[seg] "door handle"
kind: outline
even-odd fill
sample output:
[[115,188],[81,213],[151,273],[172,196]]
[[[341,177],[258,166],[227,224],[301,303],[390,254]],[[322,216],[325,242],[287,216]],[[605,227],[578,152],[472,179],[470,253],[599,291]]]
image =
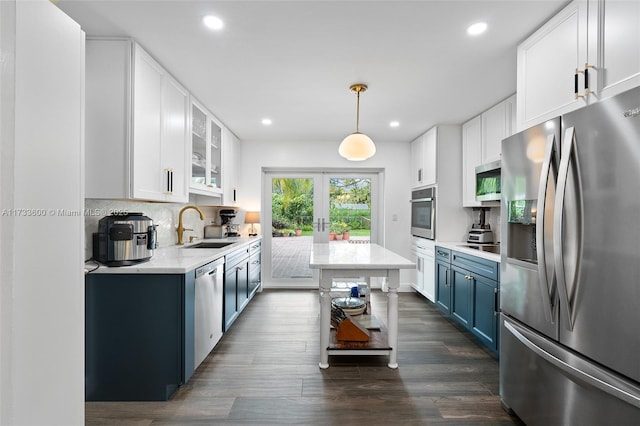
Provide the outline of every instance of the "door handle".
[[[549,135],[547,139],[539,184],[536,221],[536,252],[538,263],[538,282],[542,295],[543,310],[547,321],[553,322],[551,295],[549,291],[549,281],[547,278],[547,273],[545,249],[545,219],[546,199],[548,187],[548,180],[554,164],[553,159],[556,151],[554,135]],[[554,282],[556,270],[554,269],[551,276],[551,283]]]
[[[563,242],[564,226],[563,221],[565,210],[565,198],[568,181],[569,170],[572,162],[574,170],[579,170],[578,157],[575,151],[575,128],[570,126],[565,132],[561,158],[555,204],[553,231],[554,258],[558,287],[559,298],[569,331],[573,330],[574,309],[569,298],[569,288],[566,281],[563,248]],[[579,174],[575,172],[577,185],[575,220],[578,221],[577,228],[581,230],[583,225],[582,212],[582,187]],[[574,300],[578,289],[577,270],[571,271],[573,279],[572,285]],[[582,256],[582,242],[580,233],[575,259],[579,260]],[[578,260],[575,265],[580,265]]]
[[325,218],[322,218],[322,227],[321,232],[325,232],[325,228],[326,224]]

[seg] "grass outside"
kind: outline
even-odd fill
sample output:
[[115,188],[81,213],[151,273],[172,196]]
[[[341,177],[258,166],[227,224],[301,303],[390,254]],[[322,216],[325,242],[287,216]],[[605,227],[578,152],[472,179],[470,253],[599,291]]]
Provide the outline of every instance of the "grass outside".
[[[349,230],[350,236],[355,236],[359,237],[366,236],[370,236],[371,232],[370,230],[366,229],[357,229],[353,230]],[[304,236],[313,236],[313,231],[303,231],[302,234]]]

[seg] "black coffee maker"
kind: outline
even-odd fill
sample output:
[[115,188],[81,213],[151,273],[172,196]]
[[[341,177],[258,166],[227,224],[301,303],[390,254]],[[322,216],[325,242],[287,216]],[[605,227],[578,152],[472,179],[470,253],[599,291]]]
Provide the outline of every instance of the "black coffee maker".
[[236,211],[232,209],[221,209],[218,213],[220,217],[222,226],[225,230],[225,237],[235,237],[239,236],[239,225],[231,223],[236,216]]

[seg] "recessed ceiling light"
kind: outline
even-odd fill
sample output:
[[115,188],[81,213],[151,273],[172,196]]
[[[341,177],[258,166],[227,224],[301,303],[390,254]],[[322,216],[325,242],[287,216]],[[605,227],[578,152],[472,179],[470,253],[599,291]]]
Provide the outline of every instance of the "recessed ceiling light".
[[395,127],[399,127],[400,123],[397,121],[391,121],[389,124],[389,126],[395,128]]
[[203,19],[204,24],[209,28],[213,30],[218,30],[223,29],[224,25],[223,21],[219,18],[215,16],[211,15],[206,15]]
[[272,120],[268,118],[263,118],[265,119],[261,119],[263,120],[261,121],[263,125],[267,125],[267,126],[272,124]]
[[488,26],[486,22],[478,22],[471,25],[467,28],[467,33],[470,35],[479,35],[485,32],[486,31]]

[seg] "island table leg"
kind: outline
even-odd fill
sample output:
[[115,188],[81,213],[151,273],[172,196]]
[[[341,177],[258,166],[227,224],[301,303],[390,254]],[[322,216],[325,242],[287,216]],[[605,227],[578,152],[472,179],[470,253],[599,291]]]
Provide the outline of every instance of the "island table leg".
[[323,274],[321,270],[319,296],[320,300],[320,358],[319,367],[326,370],[329,366],[328,359],[328,350],[330,335],[331,301],[331,293],[332,279],[330,274]]
[[398,294],[397,294],[399,286],[399,270],[388,270],[388,285],[389,287],[387,295],[387,310],[388,332],[388,344],[391,349],[389,356],[389,360],[388,367],[394,369],[398,368],[397,358],[398,326]]

